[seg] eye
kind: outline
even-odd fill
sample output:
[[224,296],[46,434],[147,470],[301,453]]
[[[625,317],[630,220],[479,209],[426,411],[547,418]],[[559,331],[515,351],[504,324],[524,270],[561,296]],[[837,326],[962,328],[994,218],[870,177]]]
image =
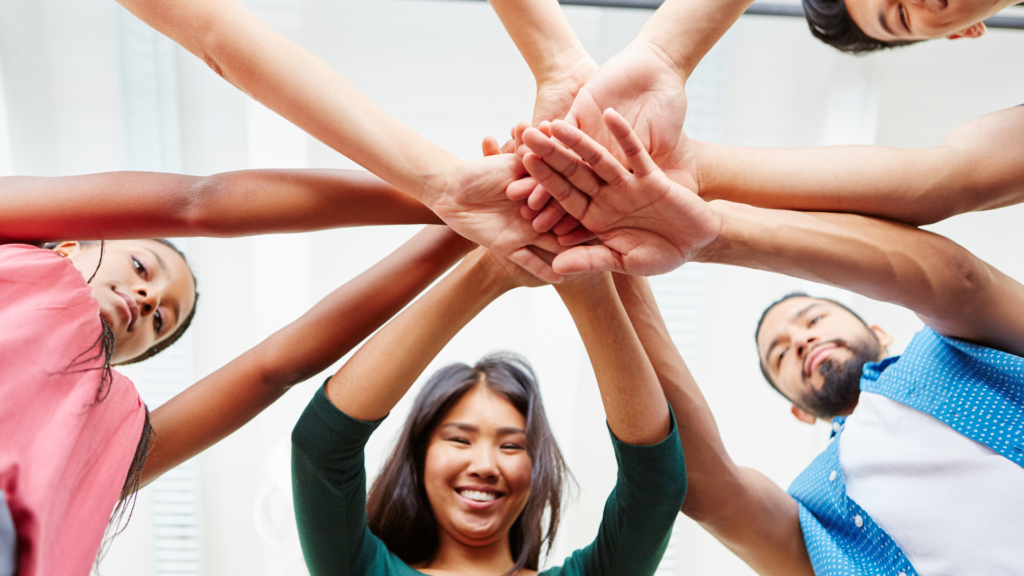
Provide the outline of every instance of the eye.
[[781,361],[788,351],[789,350],[784,348],[780,353],[777,360],[777,367],[781,367]]
[[518,444],[512,443],[506,443],[501,446],[501,449],[506,450],[525,450],[525,447]]
[[147,270],[143,263],[135,257],[131,255],[132,264],[138,274],[143,277],[147,275]]
[[814,325],[819,322],[822,318],[822,316],[816,316],[809,321],[809,325],[813,326]]
[[154,315],[154,329],[157,335],[160,335],[163,330],[164,325],[164,321],[162,317],[162,313],[158,310]]
[[900,3],[898,10],[900,21],[906,31],[907,30],[909,33],[909,28],[904,10],[904,6]]
[[451,438],[446,438],[447,441],[459,444],[468,445],[471,443],[466,439],[462,437],[449,437]]

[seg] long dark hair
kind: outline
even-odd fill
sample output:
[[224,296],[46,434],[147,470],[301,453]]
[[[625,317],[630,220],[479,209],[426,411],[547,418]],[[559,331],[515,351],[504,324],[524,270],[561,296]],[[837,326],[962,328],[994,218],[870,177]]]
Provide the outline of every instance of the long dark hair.
[[[542,547],[546,543],[549,549],[558,529],[564,486],[570,475],[550,428],[542,404],[535,374],[527,361],[518,355],[504,352],[487,355],[472,367],[461,363],[448,366],[435,373],[419,393],[394,449],[368,494],[367,509],[369,527],[387,546],[389,550],[409,565],[428,560],[435,554],[438,543],[437,524],[424,487],[423,472],[427,448],[433,431],[454,404],[473,387],[481,385],[509,401],[526,419],[528,453],[532,461],[531,494],[522,512],[511,527],[509,535],[511,551],[515,564],[509,574],[525,569],[537,570]],[[545,529],[545,512],[548,516]]]
[[[153,434],[148,407],[144,405],[145,414],[142,432],[126,476],[116,507],[112,513],[105,540],[97,557],[97,564],[104,554],[109,545],[111,538],[123,531],[131,517],[140,485],[143,468],[148,455]],[[101,331],[96,341],[87,349],[74,358],[65,370],[70,371],[100,371],[100,380],[94,402],[99,403],[106,399],[113,380],[111,361],[116,344],[112,328],[100,317]],[[120,364],[131,364],[150,358],[171,345],[181,337],[190,325],[195,313],[199,295],[196,290],[194,305],[183,323],[167,338],[151,347],[140,355]],[[87,281],[91,283],[102,264],[105,245],[105,241],[78,241],[83,246],[99,244],[100,253],[96,268]],[[186,257],[179,249],[166,239],[150,239],[172,249],[188,264]],[[47,249],[54,249],[60,242],[53,242],[42,245]],[[87,367],[97,360],[102,360],[102,365],[97,367]],[[197,284],[193,272],[193,281]]]

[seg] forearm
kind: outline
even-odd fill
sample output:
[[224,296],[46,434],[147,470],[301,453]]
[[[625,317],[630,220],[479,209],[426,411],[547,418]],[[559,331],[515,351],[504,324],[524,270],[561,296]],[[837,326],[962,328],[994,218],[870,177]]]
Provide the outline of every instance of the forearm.
[[706,0],[666,0],[642,28],[636,39],[655,48],[676,67],[685,82],[702,58],[753,2],[753,0],[721,0],[713,2]]
[[674,412],[686,460],[687,493],[681,511],[697,522],[761,574],[811,574],[799,524],[795,501],[769,480],[756,472],[736,466],[727,453],[709,407],[671,338],[648,283],[643,277],[617,275],[615,279],[616,289],[632,324],[656,372],[663,391]]
[[766,270],[843,288],[871,298],[901,305],[917,313],[930,326],[945,335],[974,341],[1003,350],[1021,353],[1020,339],[1024,332],[1024,312],[1019,304],[1024,296],[1024,288],[950,240],[932,233],[894,222],[850,214],[810,213],[763,209],[722,201],[713,201],[711,206],[722,218],[722,233],[698,256],[698,260]]
[[440,223],[436,216],[421,203],[370,174],[359,170],[246,170],[203,177],[147,172],[117,172],[53,178],[9,177],[0,179],[0,242],[20,241],[33,242],[73,239],[119,239],[208,236],[226,237],[306,231],[349,226],[395,224]]
[[568,280],[555,286],[578,328],[591,361],[600,390],[609,426],[616,437],[626,443],[649,445],[662,441],[670,431],[668,409],[655,373],[617,295],[610,274],[605,273],[589,278]]
[[728,487],[734,485],[738,470],[727,453],[711,411],[698,386],[673,342],[656,303],[648,281],[643,277],[614,274],[616,290],[631,324],[655,372],[662,390],[676,417],[680,437],[686,457],[688,488],[682,511],[697,520],[730,505],[730,495],[736,493]]
[[573,66],[581,56],[586,57],[586,53],[556,0],[488,0],[531,70],[538,84],[559,78],[567,67]]
[[938,146],[918,149],[902,149],[877,146],[833,146],[794,150],[742,148],[694,142],[700,194],[707,200],[722,199],[769,208],[814,211],[847,212],[881,217],[915,225],[933,223],[963,212],[993,209],[1024,201],[1024,164],[1019,160],[1024,154],[1024,108],[1018,107],[988,114],[965,123],[946,136]]
[[496,274],[480,250],[467,258],[437,285],[381,330],[355,353],[327,384],[327,396],[336,407],[353,418],[364,421],[374,421],[388,414],[437,354],[460,330],[492,301],[511,287],[507,280]]
[[263,342],[153,411],[151,417],[156,437],[142,476],[145,483],[209,447],[241,427],[284,394],[290,387],[311,377],[333,364],[396,313],[467,252],[472,245],[445,227],[428,227],[388,257],[332,293],[304,315]]
[[121,0],[122,4],[135,15],[203,60],[230,83],[337,151],[361,165],[403,191],[425,201],[423,187],[426,180],[457,165],[458,160],[388,115],[368,99],[340,74],[315,56],[278,33],[236,0],[177,0],[157,3],[140,0]]

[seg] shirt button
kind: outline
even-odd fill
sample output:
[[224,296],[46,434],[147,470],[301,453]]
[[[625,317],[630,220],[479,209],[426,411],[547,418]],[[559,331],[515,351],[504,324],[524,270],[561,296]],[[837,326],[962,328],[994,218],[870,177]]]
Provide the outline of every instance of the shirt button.
[[857,527],[860,528],[863,526],[863,521],[862,517],[858,514],[854,516],[854,522]]
[[837,421],[833,421],[832,424],[832,428],[834,432],[839,432],[841,428],[841,424]]
[[829,481],[831,482],[835,480],[837,476],[837,472],[834,470],[830,473],[829,477]]

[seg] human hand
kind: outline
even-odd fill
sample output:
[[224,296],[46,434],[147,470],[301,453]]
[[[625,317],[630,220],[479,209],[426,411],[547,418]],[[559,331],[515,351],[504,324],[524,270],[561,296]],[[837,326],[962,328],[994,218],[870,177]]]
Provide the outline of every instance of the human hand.
[[564,118],[569,112],[580,90],[598,70],[598,66],[586,51],[581,46],[558,55],[549,72],[537,78],[537,93],[532,121],[532,126],[537,127],[543,121],[551,121]]
[[530,129],[524,133],[524,141],[531,151],[524,157],[524,165],[534,179],[551,193],[570,215],[578,219],[584,227],[559,238],[561,244],[572,245],[596,235],[601,245],[577,246],[559,254],[553,262],[553,270],[565,274],[610,270],[622,273],[648,275],[664,273],[692,260],[721,233],[721,221],[708,205],[692,191],[673,181],[657,166],[626,119],[613,110],[608,110],[601,116],[609,134],[613,136],[626,157],[631,173],[606,149],[578,128],[561,121],[553,123],[551,129],[553,136],[570,150],[558,145],[538,130]]
[[[685,86],[679,68],[659,49],[649,42],[635,41],[603,65],[579,91],[565,119],[566,122],[579,128],[607,150],[612,151],[620,162],[627,162],[626,158],[615,145],[603,119],[603,111],[609,107],[620,111],[656,164],[665,167],[680,164],[678,145],[686,112]],[[542,187],[534,187],[527,201],[529,208],[542,211],[551,196]]]
[[[467,256],[474,266],[485,270],[487,275],[493,278],[501,285],[503,290],[509,290],[520,287],[532,288],[547,285],[548,283],[527,271],[520,266],[488,249],[480,247],[476,249]],[[555,255],[535,248],[530,248],[549,264],[553,259]]]
[[[558,282],[563,278],[552,270],[551,265],[528,248],[534,246],[554,254],[564,249],[554,234],[536,232],[530,223],[520,216],[519,203],[508,200],[505,191],[508,185],[526,174],[521,159],[513,153],[492,155],[461,163],[449,172],[436,174],[428,179],[424,196],[430,208],[450,227],[461,235],[511,260],[531,273],[548,282]],[[492,152],[497,145],[496,141],[484,142],[485,151]]]

